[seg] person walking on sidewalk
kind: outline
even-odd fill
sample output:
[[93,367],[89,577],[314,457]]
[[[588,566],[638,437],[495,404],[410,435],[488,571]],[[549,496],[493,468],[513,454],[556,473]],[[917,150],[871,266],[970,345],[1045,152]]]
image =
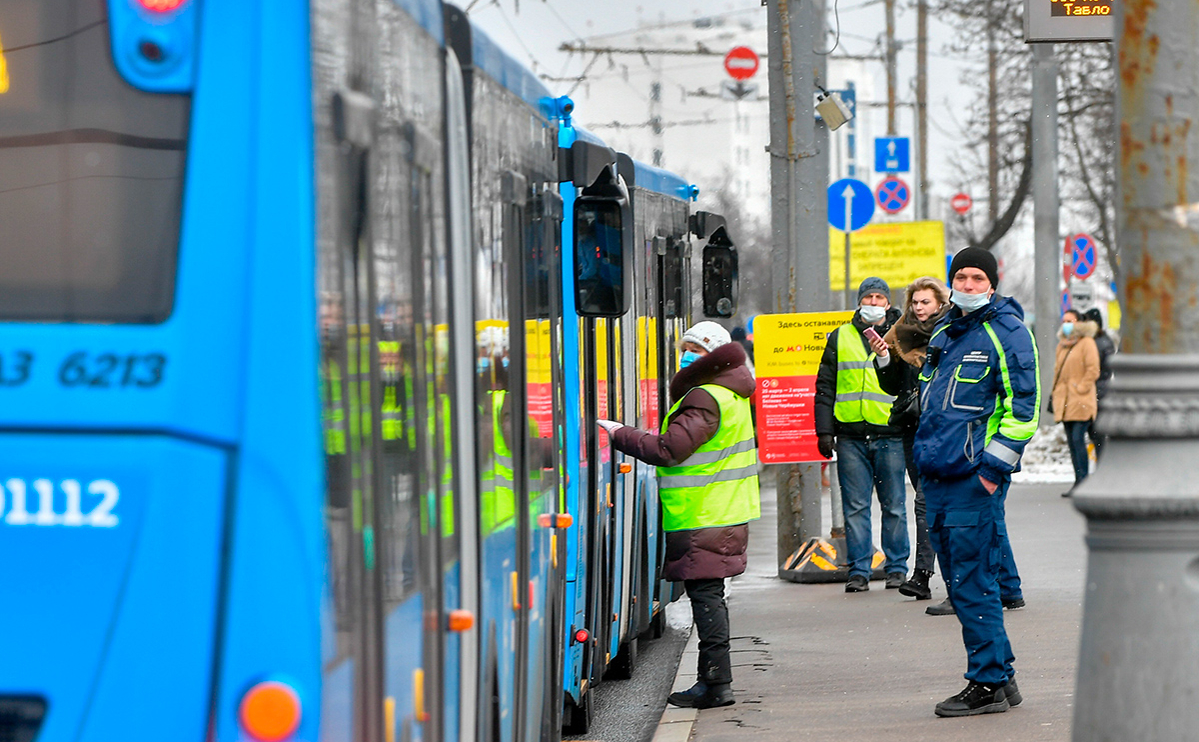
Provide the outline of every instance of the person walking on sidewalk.
[[873,276],[861,282],[858,292],[859,307],[850,321],[829,334],[816,379],[814,414],[819,453],[827,458],[838,455],[838,473],[845,524],[849,577],[844,590],[851,593],[868,591],[872,565],[871,493],[876,487],[882,515],[882,547],[885,557],[886,589],[897,589],[905,582],[910,548],[906,516],[902,430],[890,423],[893,398],[880,385],[867,335],[882,336],[900,315],[890,304],[890,289],[884,280]]
[[[1094,338],[1099,355],[1100,375],[1096,384],[1097,400],[1100,404],[1105,397],[1112,377],[1112,371],[1110,365],[1110,358],[1116,351],[1116,345],[1109,332],[1105,330],[1103,316],[1099,309],[1095,307],[1082,314],[1082,319],[1095,323],[1097,330]],[[1093,420],[1088,429],[1088,434],[1093,444],[1097,461],[1101,458],[1107,436],[1097,431]]]
[[1014,655],[1004,626],[1000,587],[1000,564],[1006,541],[1004,499],[1025,447],[1038,427],[1040,396],[1037,350],[1032,335],[1023,322],[1023,310],[1013,298],[997,296],[998,272],[996,258],[985,249],[970,246],[955,255],[950,268],[953,307],[932,335],[921,375],[921,417],[915,443],[915,455],[927,503],[930,534],[960,622],[967,655],[966,688],[935,706],[937,716],[964,716],[1005,711],[1022,700],[1015,682]]
[[1086,441],[1087,432],[1098,412],[1097,383],[1101,375],[1099,350],[1094,339],[1099,327],[1093,322],[1083,321],[1075,310],[1067,310],[1058,333],[1059,342],[1056,351],[1051,406],[1055,421],[1063,424],[1074,470],[1074,484],[1072,490],[1062,494],[1068,497],[1089,474],[1089,458]]
[[745,350],[718,324],[704,320],[686,331],[682,338],[681,369],[670,382],[670,395],[675,402],[664,419],[660,435],[608,420],[599,420],[617,450],[657,466],[665,545],[664,579],[683,582],[691,604],[699,640],[698,681],[689,690],[671,694],[668,699],[675,706],[705,708],[732,705],[729,617],[724,595],[724,579],[743,573],[747,565],[748,522],[761,516],[755,437],[749,404],[756,383],[748,368]]
[[914,459],[913,446],[920,416],[919,395],[919,370],[924,364],[927,345],[934,329],[949,309],[949,289],[938,279],[926,276],[918,279],[906,288],[904,312],[882,338],[871,340],[880,384],[884,391],[896,397],[889,422],[902,430],[906,470],[915,492],[913,511],[916,523],[916,543],[915,566],[911,577],[898,588],[901,594],[921,600],[931,600],[930,579],[934,572],[935,556],[928,533],[925,501]]

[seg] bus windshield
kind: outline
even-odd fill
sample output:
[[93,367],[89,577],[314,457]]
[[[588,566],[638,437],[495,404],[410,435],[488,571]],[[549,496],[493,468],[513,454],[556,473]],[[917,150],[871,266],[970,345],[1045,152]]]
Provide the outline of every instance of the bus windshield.
[[106,3],[95,0],[5,0],[0,5],[0,321],[155,323],[167,319],[173,306],[190,104],[189,95],[148,93],[135,89],[122,78],[112,62]]

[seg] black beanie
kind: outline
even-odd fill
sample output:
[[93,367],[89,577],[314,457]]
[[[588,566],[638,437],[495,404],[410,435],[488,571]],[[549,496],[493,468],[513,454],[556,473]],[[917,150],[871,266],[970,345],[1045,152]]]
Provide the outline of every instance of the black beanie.
[[972,246],[964,249],[955,254],[952,261],[948,277],[951,285],[956,274],[961,268],[971,267],[980,269],[985,273],[990,281],[992,289],[997,289],[999,281],[997,260],[990,251],[976,246]]

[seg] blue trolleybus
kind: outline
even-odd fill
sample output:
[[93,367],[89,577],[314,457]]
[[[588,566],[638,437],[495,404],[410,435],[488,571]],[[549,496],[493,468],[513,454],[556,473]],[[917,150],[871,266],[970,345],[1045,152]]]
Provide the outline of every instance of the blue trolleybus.
[[592,687],[634,671],[639,640],[660,633],[673,586],[658,580],[662,543],[653,470],[614,452],[594,421],[603,416],[658,427],[692,300],[691,246],[705,240],[701,283],[720,317],[734,312],[736,254],[717,216],[690,210],[695,189],[675,175],[635,162],[572,124],[570,100],[555,97],[452,6],[426,0],[2,0],[0,11],[0,558],[10,568],[0,592],[0,633],[8,639],[0,665],[0,739],[26,742],[174,740],[551,741],[590,724]]

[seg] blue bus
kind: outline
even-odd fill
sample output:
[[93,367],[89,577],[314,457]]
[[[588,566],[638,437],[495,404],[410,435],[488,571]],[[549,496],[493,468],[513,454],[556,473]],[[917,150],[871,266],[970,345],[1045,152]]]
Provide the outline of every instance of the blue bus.
[[[570,125],[571,103],[554,96],[453,7],[434,0],[259,0],[11,0],[0,6],[0,287],[0,463],[0,559],[11,565],[0,626],[12,640],[0,668],[0,737],[22,740],[552,740],[586,722],[593,684],[633,671],[638,637],[658,630],[671,587],[657,579],[661,543],[652,471],[614,454],[593,423],[598,415],[655,427],[675,363],[674,344],[690,312],[688,186],[675,176],[635,163]],[[578,249],[604,243],[581,305]],[[594,239],[575,240],[583,222]]]

